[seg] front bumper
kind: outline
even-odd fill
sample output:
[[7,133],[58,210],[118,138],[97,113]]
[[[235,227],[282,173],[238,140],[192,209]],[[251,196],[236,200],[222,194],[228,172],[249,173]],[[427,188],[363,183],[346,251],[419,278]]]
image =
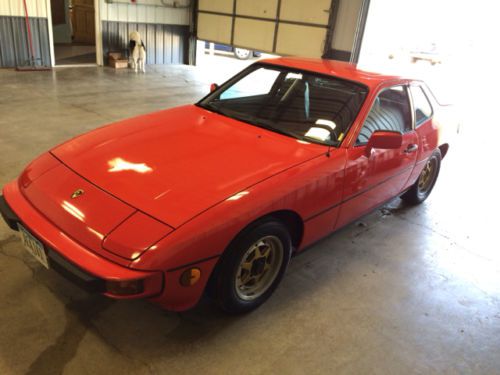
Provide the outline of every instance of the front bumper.
[[0,213],[4,220],[7,224],[12,230],[18,231],[17,224],[20,220],[18,216],[12,211],[10,207],[7,203],[5,199],[1,194],[0,196]]
[[[79,286],[90,292],[101,293],[110,297],[119,299],[153,297],[160,294],[163,290],[164,278],[162,272],[154,271],[139,271],[124,267],[108,260],[92,252],[69,237],[50,222],[26,200],[19,189],[17,181],[13,181],[4,187],[4,196],[0,196],[0,213],[9,227],[14,230],[18,230],[17,226],[19,222],[25,227],[38,239],[43,243],[52,269]],[[108,291],[107,285],[119,283],[129,283],[138,280],[142,285],[141,291],[135,294],[119,295]]]

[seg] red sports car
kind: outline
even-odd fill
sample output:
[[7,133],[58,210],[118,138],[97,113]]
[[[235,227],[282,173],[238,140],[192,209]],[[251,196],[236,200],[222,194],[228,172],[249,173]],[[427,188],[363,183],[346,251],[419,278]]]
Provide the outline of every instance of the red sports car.
[[18,178],[5,186],[0,201],[1,212],[9,226],[19,232],[26,249],[46,267],[54,269],[88,290],[116,298],[146,298],[168,309],[178,311],[193,307],[205,291],[226,311],[236,313],[252,310],[268,299],[282,279],[292,255],[397,196],[412,204],[420,203],[428,197],[436,181],[442,159],[448,150],[441,126],[444,110],[423,82],[366,72],[346,63],[314,59],[279,58],[255,63],[220,86],[212,85],[212,92],[196,104],[165,110],[123,121],[89,132],[54,148],[33,161]]

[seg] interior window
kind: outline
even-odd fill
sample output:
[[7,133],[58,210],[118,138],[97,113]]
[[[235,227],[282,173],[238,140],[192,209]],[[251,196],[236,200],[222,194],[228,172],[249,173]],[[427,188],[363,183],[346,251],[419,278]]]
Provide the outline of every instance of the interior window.
[[432,116],[433,110],[431,105],[426,95],[423,90],[420,86],[411,86],[411,92],[412,96],[415,110],[415,117],[417,126],[424,122]]
[[253,74],[246,77],[241,80],[220,95],[220,100],[238,98],[262,95],[265,95],[269,93],[280,72],[275,70],[261,68],[256,70]]
[[375,100],[356,141],[356,145],[363,145],[367,143],[372,133],[377,130],[388,131],[398,131],[403,133],[412,129],[411,120],[411,114],[409,100],[407,90],[404,86],[394,86],[381,92]]

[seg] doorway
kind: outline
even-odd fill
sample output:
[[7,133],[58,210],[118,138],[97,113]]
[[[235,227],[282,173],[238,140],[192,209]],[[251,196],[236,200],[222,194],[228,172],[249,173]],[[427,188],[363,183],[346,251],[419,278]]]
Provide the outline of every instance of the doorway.
[[55,65],[71,65],[96,64],[96,38],[95,15],[95,7],[94,0],[51,0],[52,28],[54,47]]

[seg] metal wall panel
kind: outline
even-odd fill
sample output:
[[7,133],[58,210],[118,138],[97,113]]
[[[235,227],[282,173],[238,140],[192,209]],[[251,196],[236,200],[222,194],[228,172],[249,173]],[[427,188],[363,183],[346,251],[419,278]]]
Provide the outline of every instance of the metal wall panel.
[[[0,0],[0,16],[25,16],[24,4],[22,0]],[[26,0],[26,3],[28,11],[28,15],[31,17],[36,17],[47,18],[47,1],[51,0]]]
[[234,4],[234,0],[198,0],[198,9],[201,10],[214,12],[227,13],[232,13]]
[[113,51],[120,51],[128,54],[129,33],[137,30],[140,34],[146,46],[147,57],[147,64],[183,64],[187,63],[187,55],[189,31],[189,26],[143,23],[133,23],[109,21],[102,21],[102,31],[104,56],[106,61],[108,52]]
[[225,15],[218,15],[202,13],[198,13],[198,32],[197,37],[202,40],[205,40],[219,42],[225,44],[231,44],[232,26],[232,17]]
[[268,18],[274,20],[276,17],[278,5],[278,0],[255,0],[251,1],[236,1],[236,14],[246,16],[258,17],[263,18]]
[[189,8],[169,8],[161,5],[159,1],[155,4],[145,5],[141,3],[136,4],[114,3],[110,4],[100,0],[100,16],[102,21],[133,22],[158,24],[181,25],[189,25],[190,21]]
[[355,36],[357,28],[357,22],[360,10],[362,7],[364,0],[350,0],[348,1],[341,1],[339,5],[337,20],[332,42],[332,48],[337,50],[352,51],[355,39]]
[[258,50],[261,49],[272,50],[273,48],[275,25],[275,21],[260,21],[238,17],[235,19],[234,32],[234,38],[233,43],[237,46],[243,46]]
[[[276,52],[281,55],[299,55],[303,57],[321,57],[323,53],[325,40],[325,30],[317,27],[314,27],[281,23],[279,26],[276,47]],[[301,49],[297,49],[299,45]]]
[[279,19],[285,21],[293,21],[322,25],[327,26],[328,24],[331,5],[331,0],[316,0],[312,1],[304,0],[281,0]]
[[[8,16],[0,16],[0,67],[14,67],[20,65],[25,65],[29,59],[29,47],[26,26],[24,17]],[[33,44],[37,65],[46,65],[50,66],[50,49],[48,31],[48,24],[46,18],[40,18],[30,17],[30,26],[33,40]]]

